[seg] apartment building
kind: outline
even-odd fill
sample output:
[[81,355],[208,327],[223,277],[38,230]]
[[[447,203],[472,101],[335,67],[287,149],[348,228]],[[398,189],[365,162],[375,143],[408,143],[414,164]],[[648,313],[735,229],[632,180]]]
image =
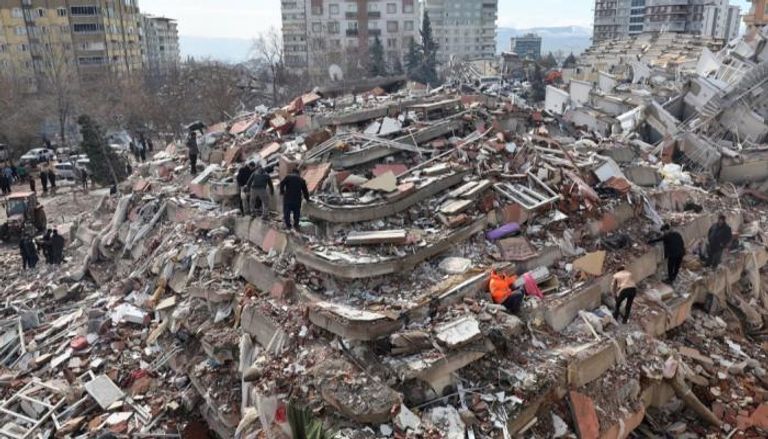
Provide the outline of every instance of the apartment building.
[[178,29],[177,22],[173,19],[142,14],[142,23],[140,35],[142,41],[144,64],[144,68],[147,73],[156,76],[163,76],[172,72],[178,68],[180,60],[180,53]]
[[768,0],[748,0],[752,5],[749,13],[744,16],[744,22],[750,27],[761,27],[768,26]]
[[295,74],[307,74],[314,79],[327,79],[338,80],[352,77],[364,71],[368,63],[370,46],[378,36],[384,47],[387,60],[390,67],[402,62],[411,41],[418,39],[419,20],[417,0],[282,0],[282,29],[286,67]]
[[522,59],[529,59],[536,60],[541,57],[542,38],[538,35],[533,33],[530,33],[525,35],[511,38],[511,50],[517,54]]
[[438,60],[445,65],[451,58],[462,59],[490,59],[496,55],[496,23],[498,15],[498,0],[422,0],[422,15],[428,13],[432,24],[433,32],[436,41],[439,45]]
[[[143,72],[145,53],[163,52],[154,59],[168,61],[178,58],[178,38],[175,23],[161,22],[157,36],[150,39],[153,46],[149,49],[144,48],[140,30],[144,23],[136,0],[26,0],[0,0],[0,73],[13,78],[17,83],[25,84],[30,91],[36,91],[44,79],[56,69],[66,68],[79,78],[85,80],[108,73],[120,76]],[[161,35],[165,44],[159,44]]]
[[36,91],[42,78],[51,72],[51,68],[74,68],[74,51],[67,13],[66,0],[33,1],[19,0],[0,0],[0,72],[15,81],[17,85],[30,92]]
[[596,0],[593,39],[595,43],[606,40],[622,38],[646,32],[672,32],[702,35],[718,39],[730,39],[738,35],[738,25],[734,27],[733,24],[740,12],[740,8],[730,6],[728,0]]

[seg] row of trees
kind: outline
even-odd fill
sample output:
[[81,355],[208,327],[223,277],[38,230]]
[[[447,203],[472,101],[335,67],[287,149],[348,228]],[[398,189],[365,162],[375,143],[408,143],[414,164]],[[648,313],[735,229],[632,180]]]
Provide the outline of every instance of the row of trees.
[[370,48],[369,74],[374,77],[392,74],[398,75],[406,73],[410,79],[425,84],[433,86],[439,85],[440,81],[437,72],[438,63],[437,58],[438,45],[434,39],[431,23],[428,13],[425,12],[420,31],[420,44],[411,39],[405,58],[405,72],[399,59],[395,59],[390,69],[384,55],[384,49],[380,39],[376,37],[373,44]]

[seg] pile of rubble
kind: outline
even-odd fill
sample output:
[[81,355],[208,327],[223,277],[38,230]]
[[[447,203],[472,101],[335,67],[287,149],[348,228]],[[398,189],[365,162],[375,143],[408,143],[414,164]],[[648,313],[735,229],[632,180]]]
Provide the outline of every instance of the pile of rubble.
[[[22,274],[12,269],[15,257],[6,253],[0,345],[0,434],[10,437],[97,437],[107,433],[137,437],[195,437],[209,429],[221,437],[272,437],[289,434],[295,407],[303,407],[340,437],[627,437],[633,430],[646,435],[764,437],[768,391],[765,368],[768,295],[762,290],[767,240],[762,231],[768,220],[757,167],[748,187],[726,177],[735,163],[759,148],[765,137],[740,116],[741,126],[727,122],[746,107],[760,113],[763,81],[756,78],[765,33],[755,32],[716,55],[704,49],[694,75],[636,78],[622,85],[616,69],[594,82],[571,82],[570,93],[550,89],[545,112],[528,107],[499,87],[490,95],[468,84],[428,91],[415,87],[334,98],[311,92],[278,109],[259,108],[208,128],[200,149],[207,167],[195,177],[187,176],[185,146],[175,142],[140,166],[115,196],[104,194],[92,210],[66,217],[68,263]],[[283,230],[280,197],[273,199],[269,221],[240,215],[236,169],[251,161],[263,164],[276,182],[298,167],[311,193],[298,234]],[[518,316],[489,301],[488,282],[492,270],[524,276],[541,294],[527,297]],[[696,252],[717,214],[725,214],[738,237],[719,269],[705,269]],[[662,248],[648,243],[666,222],[682,234],[690,251],[675,287],[661,283],[665,267]],[[633,271],[640,289],[629,324],[621,326],[612,317],[611,277],[622,265]],[[581,122],[576,113],[589,115],[598,105],[607,124]],[[651,56],[634,60],[652,71],[661,65]],[[700,99],[706,84],[718,87],[706,103]],[[743,73],[729,82],[723,78],[731,68]],[[605,114],[608,101],[619,105]]]

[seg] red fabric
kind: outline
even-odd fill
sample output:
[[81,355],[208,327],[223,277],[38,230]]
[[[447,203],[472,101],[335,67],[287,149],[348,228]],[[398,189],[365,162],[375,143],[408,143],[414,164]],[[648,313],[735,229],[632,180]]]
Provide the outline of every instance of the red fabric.
[[525,291],[527,295],[535,297],[543,300],[544,298],[543,292],[541,291],[532,275],[530,273],[526,273],[523,278],[525,283]]

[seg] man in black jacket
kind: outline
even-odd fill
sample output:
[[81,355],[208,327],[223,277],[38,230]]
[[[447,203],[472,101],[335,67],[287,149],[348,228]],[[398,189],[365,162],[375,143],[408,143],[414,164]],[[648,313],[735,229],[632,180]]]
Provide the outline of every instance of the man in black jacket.
[[191,131],[188,136],[187,140],[186,145],[188,149],[188,154],[190,166],[190,172],[193,176],[197,175],[197,162],[199,151],[197,140],[197,136],[195,131]]
[[252,173],[247,185],[250,192],[250,207],[252,214],[257,212],[260,208],[260,215],[264,221],[269,219],[270,199],[274,194],[274,188],[272,180],[267,170],[262,167],[258,167],[256,171]]
[[662,228],[663,235],[659,238],[650,241],[651,244],[659,242],[663,242],[664,248],[664,254],[667,259],[668,271],[668,276],[665,282],[671,285],[675,282],[679,273],[686,252],[685,245],[683,238],[677,231],[672,230],[669,224],[665,224]]
[[299,174],[295,168],[291,173],[282,180],[280,184],[280,192],[283,197],[283,212],[285,225],[288,230],[292,230],[291,216],[293,216],[295,230],[299,230],[300,224],[302,198],[309,202],[309,193],[306,182]]
[[708,233],[709,251],[709,257],[707,263],[707,267],[716,268],[720,264],[723,252],[731,242],[733,236],[730,226],[727,224],[725,215],[720,215],[717,222],[710,229]]
[[60,235],[56,229],[54,229],[53,234],[51,238],[51,263],[57,265],[61,264],[64,260],[63,253],[65,242],[64,238]]
[[241,214],[250,214],[250,200],[249,195],[248,182],[255,169],[255,163],[251,162],[243,165],[238,171],[236,179],[239,189],[239,203]]

